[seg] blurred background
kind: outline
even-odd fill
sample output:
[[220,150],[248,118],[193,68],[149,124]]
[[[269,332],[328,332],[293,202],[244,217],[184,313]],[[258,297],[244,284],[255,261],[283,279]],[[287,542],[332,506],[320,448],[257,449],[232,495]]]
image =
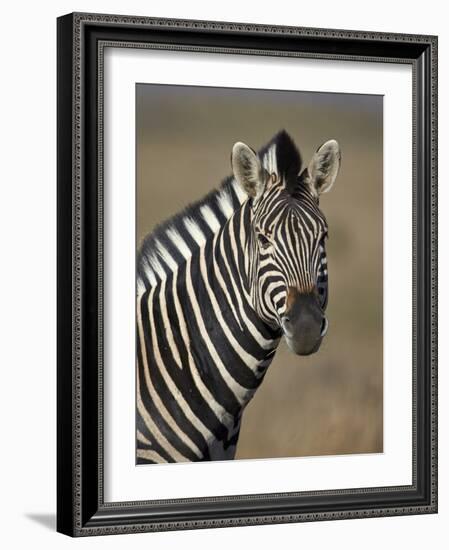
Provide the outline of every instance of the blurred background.
[[267,143],[279,129],[285,128],[296,142],[306,166],[319,145],[331,138],[338,139],[342,152],[342,166],[335,185],[319,202],[330,226],[327,250],[329,269],[329,330],[318,353],[308,357],[299,357],[291,354],[282,342],[262,384],[245,410],[236,458],[259,458],[383,452],[383,373],[382,308],[383,248],[382,244],[383,162],[383,100],[382,96],[138,84],[136,88],[137,200],[137,244],[157,224],[219,185],[222,179],[231,173],[230,156],[232,145],[237,141],[243,141],[257,150]]

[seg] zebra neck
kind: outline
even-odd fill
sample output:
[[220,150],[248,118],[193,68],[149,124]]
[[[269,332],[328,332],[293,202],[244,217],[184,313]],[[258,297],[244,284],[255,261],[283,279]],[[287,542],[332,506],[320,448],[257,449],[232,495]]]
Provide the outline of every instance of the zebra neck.
[[227,309],[231,318],[239,330],[251,335],[257,332],[263,335],[264,341],[274,342],[279,340],[279,335],[265,323],[257,311],[251,294],[250,279],[250,263],[249,259],[250,253],[248,246],[249,241],[248,228],[251,222],[251,208],[246,201],[241,208],[237,209],[227,222],[214,237],[210,251],[206,249],[204,253],[207,267],[213,289],[220,296],[220,307]]
[[[237,210],[214,237],[198,250],[199,259],[192,259],[192,274],[198,284],[196,293],[200,310],[204,312],[209,348],[214,347],[217,353],[214,362],[225,378],[229,372],[227,384],[242,409],[251,398],[262,380],[279,342],[279,335],[271,330],[260,318],[255,311],[249,292],[247,280],[247,262],[245,257],[246,233],[248,211],[245,204]],[[233,407],[234,413],[238,414],[239,410]]]

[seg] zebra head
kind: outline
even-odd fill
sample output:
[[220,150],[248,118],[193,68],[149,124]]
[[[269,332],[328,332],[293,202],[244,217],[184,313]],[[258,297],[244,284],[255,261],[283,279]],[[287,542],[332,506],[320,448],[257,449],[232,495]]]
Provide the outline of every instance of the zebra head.
[[317,351],[327,331],[328,323],[325,313],[328,294],[327,262],[325,244],[328,234],[327,222],[319,207],[319,196],[332,188],[339,170],[341,157],[338,143],[334,140],[327,141],[318,148],[307,167],[301,171],[301,158],[295,144],[284,130],[276,136],[271,144],[257,154],[244,143],[238,142],[234,145],[231,158],[235,178],[248,196],[248,228],[245,246],[245,255],[248,289],[255,309],[259,317],[274,330],[284,335],[289,349],[298,355],[308,355]]

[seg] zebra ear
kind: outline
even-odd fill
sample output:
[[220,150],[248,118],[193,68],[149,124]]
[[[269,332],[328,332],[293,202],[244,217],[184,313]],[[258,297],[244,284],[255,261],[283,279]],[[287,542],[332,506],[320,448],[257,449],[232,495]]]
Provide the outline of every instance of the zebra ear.
[[341,156],[339,144],[336,140],[329,140],[318,148],[307,168],[303,173],[303,180],[309,187],[314,196],[318,196],[329,191],[333,185],[335,181],[339,171],[341,160]]
[[249,146],[241,142],[236,142],[233,147],[231,156],[231,160],[233,172],[236,179],[248,196],[257,201],[263,193],[266,181],[265,172],[257,155]]

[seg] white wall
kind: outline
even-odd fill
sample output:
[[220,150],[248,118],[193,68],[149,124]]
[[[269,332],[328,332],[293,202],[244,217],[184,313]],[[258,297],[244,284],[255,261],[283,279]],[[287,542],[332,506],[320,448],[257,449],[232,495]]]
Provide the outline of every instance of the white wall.
[[449,390],[447,328],[448,293],[443,273],[448,264],[447,241],[449,218],[443,210],[449,206],[445,170],[441,169],[440,206],[440,397],[440,515],[243,528],[98,538],[75,541],[54,533],[55,481],[55,205],[56,16],[73,11],[88,11],[182,18],[191,18],[417,33],[440,34],[440,155],[444,164],[448,144],[448,108],[443,99],[449,97],[448,69],[449,35],[443,2],[410,1],[396,4],[388,0],[374,2],[316,0],[302,3],[283,0],[264,2],[177,0],[156,1],[118,0],[81,2],[62,1],[52,3],[10,2],[3,6],[1,39],[2,69],[0,135],[2,140],[0,220],[1,261],[0,310],[2,325],[2,383],[0,387],[2,433],[0,480],[1,538],[5,548],[23,547],[26,543],[48,548],[63,548],[76,544],[80,547],[137,547],[147,545],[154,549],[172,547],[192,548],[211,546],[223,548],[230,544],[240,549],[249,544],[262,548],[298,546],[317,548],[329,546],[364,549],[400,546],[405,549],[417,549],[446,535],[449,516],[448,458],[449,453],[447,429],[448,400],[444,398]]

